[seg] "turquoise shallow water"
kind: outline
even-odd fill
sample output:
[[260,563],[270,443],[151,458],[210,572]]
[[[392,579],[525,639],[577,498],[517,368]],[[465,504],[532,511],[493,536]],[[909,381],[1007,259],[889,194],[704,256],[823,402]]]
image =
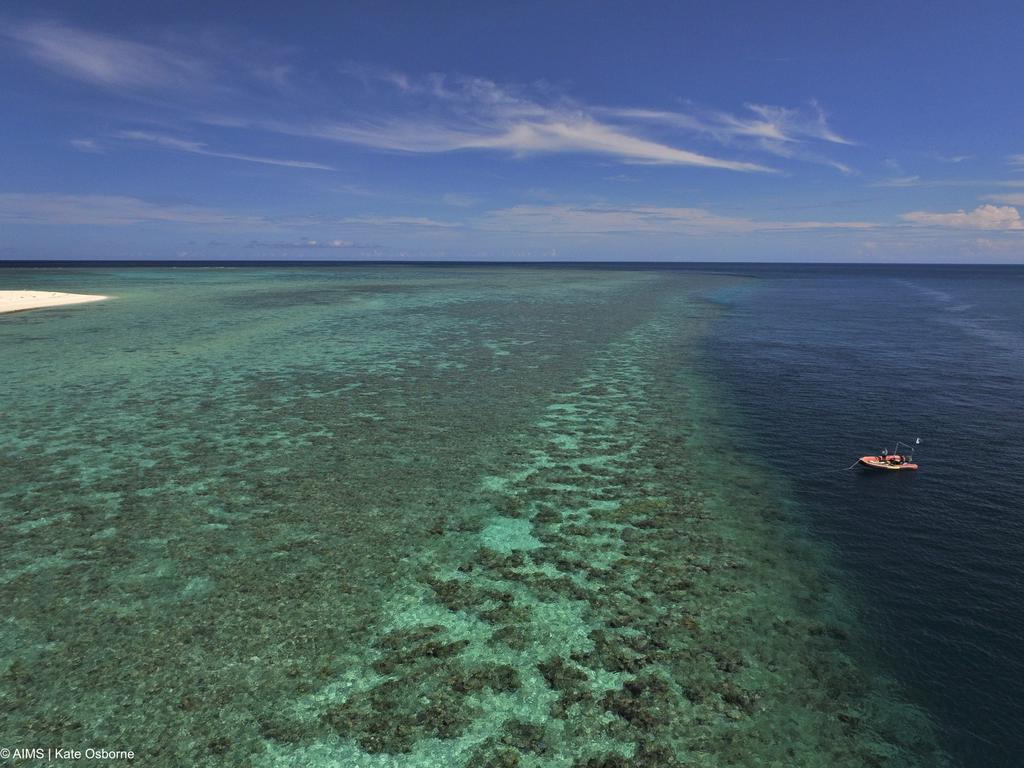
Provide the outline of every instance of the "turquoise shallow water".
[[110,294],[111,302],[0,317],[4,371],[0,508],[4,530],[0,565],[2,702],[0,729],[10,743],[134,749],[148,765],[538,766],[941,765],[930,723],[870,661],[827,558],[804,536],[785,487],[757,463],[736,460],[713,380],[697,361],[719,307],[706,298],[742,285],[744,278],[690,273],[553,269],[389,268],[3,270],[0,286]]

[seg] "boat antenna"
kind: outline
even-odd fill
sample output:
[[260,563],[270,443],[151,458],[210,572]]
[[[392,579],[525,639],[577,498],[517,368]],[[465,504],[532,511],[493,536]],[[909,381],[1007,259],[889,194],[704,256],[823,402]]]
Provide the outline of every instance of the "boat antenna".
[[905,447],[911,451],[907,454],[907,458],[912,461],[913,457],[913,452],[916,446],[920,445],[922,441],[920,437],[917,437],[913,445],[906,444],[901,441],[897,441],[896,446],[896,452],[899,453],[901,445]]

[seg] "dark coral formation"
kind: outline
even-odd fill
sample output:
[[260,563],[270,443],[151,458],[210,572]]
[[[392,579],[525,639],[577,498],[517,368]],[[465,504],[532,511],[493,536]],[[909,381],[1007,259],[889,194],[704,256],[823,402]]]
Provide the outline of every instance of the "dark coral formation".
[[345,702],[329,709],[324,716],[324,722],[338,734],[356,740],[366,752],[407,753],[418,740],[425,738],[452,739],[462,734],[468,724],[479,712],[472,702],[472,696],[487,691],[510,693],[519,690],[521,684],[517,670],[508,664],[490,664],[468,667],[459,663],[456,658],[468,644],[466,640],[447,642],[440,637],[441,628],[433,625],[390,632],[376,643],[382,654],[374,666],[376,671],[389,677],[366,691],[349,697]]

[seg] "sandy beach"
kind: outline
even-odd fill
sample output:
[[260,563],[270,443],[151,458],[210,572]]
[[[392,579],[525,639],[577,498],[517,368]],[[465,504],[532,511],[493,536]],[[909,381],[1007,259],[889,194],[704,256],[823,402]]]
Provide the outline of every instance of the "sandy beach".
[[18,290],[0,290],[0,314],[35,309],[91,302],[105,300],[107,296],[40,291]]

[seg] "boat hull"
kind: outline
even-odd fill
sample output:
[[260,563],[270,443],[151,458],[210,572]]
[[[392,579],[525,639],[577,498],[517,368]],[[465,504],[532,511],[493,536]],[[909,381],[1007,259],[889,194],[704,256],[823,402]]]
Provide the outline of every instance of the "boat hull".
[[859,460],[860,465],[872,469],[887,471],[897,471],[918,470],[918,465],[914,463],[904,461],[897,464],[898,457],[863,456]]

